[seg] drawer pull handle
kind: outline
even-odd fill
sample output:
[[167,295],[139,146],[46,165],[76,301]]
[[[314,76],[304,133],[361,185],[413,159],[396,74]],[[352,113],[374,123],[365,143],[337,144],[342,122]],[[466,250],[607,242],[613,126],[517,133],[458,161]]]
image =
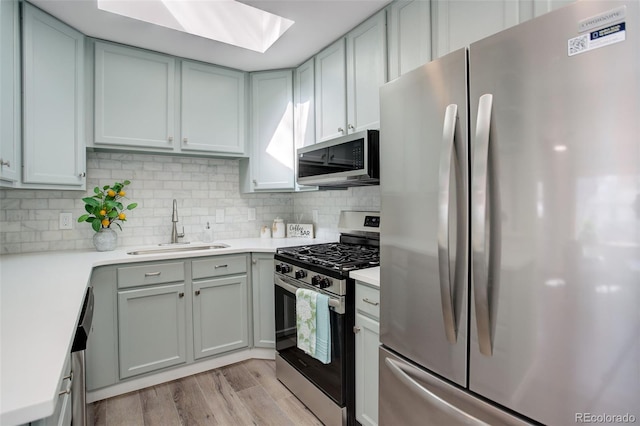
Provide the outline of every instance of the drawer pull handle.
[[196,296],[200,295],[200,290],[196,290],[195,293]]
[[145,272],[145,277],[149,277],[160,276],[161,274],[161,272],[147,272],[146,274]]
[[225,268],[229,266],[226,264],[222,264],[224,265],[216,265],[215,264],[214,269],[222,268]]
[[178,293],[179,298],[183,298],[184,296],[184,292],[179,292],[181,293]]
[[357,326],[354,326],[353,329],[353,333],[356,334],[360,332],[361,330],[361,328]]
[[367,298],[363,298],[362,300],[366,303],[370,304],[374,306],[380,305],[379,304],[379,302],[375,302],[370,300]]

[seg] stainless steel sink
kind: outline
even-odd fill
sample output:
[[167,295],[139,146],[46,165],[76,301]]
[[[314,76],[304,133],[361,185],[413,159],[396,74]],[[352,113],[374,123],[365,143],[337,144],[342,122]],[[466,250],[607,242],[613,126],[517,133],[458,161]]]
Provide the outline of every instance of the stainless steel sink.
[[212,245],[196,246],[165,247],[143,249],[127,252],[127,254],[132,255],[158,254],[165,253],[171,253],[191,251],[213,250],[218,249],[228,248],[229,246],[225,244],[210,244]]

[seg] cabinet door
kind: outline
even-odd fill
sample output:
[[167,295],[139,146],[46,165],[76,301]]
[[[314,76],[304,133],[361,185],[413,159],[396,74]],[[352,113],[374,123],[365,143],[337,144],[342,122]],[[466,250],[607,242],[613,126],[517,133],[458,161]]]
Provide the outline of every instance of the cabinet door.
[[315,80],[314,59],[311,58],[295,70],[294,85],[294,119],[295,147],[300,148],[315,144]]
[[181,149],[186,151],[192,150],[240,154],[244,154],[245,118],[245,73],[187,61],[183,61],[182,65],[181,144]]
[[20,88],[19,67],[20,49],[19,40],[19,19],[18,2],[14,0],[2,0],[0,4],[0,180],[15,182],[19,180],[20,128]]
[[549,12],[556,9],[569,4],[576,0],[533,0],[533,16],[536,17]]
[[175,61],[172,57],[99,42],[95,46],[95,144],[131,146],[171,150],[174,148],[174,113]]
[[434,58],[440,57],[450,52],[458,49],[519,23],[522,3],[518,1],[506,0],[462,0],[458,1],[434,0],[432,4],[432,20],[435,51],[433,53]]
[[247,275],[241,275],[193,282],[193,311],[194,357],[197,359],[230,351],[248,346]]
[[185,338],[186,332],[185,283],[145,288],[118,292],[119,367],[121,379],[179,364],[186,362],[186,347]]
[[275,305],[274,292],[274,256],[271,254],[252,254],[252,275],[253,307],[254,347],[275,348],[275,313],[274,309]]
[[392,3],[389,9],[388,20],[389,65],[389,80],[392,80],[413,69],[430,61],[431,57],[431,19],[429,2],[420,0],[402,0]]
[[316,143],[342,136],[346,134],[346,73],[345,40],[341,39],[315,56],[315,91],[316,127]]
[[23,92],[23,111],[24,169],[23,182],[31,184],[63,185],[81,190],[85,183],[84,173],[85,151],[83,129],[84,118],[83,87],[84,61],[84,35],[26,3],[23,3]]
[[87,390],[91,391],[117,383],[119,377],[118,364],[118,305],[116,285],[116,266],[103,266],[92,269],[90,284],[93,288],[95,301],[91,331],[88,337],[85,357],[86,361],[86,382]]
[[252,111],[252,141],[253,149],[251,160],[253,190],[294,189],[294,169],[293,110],[293,84],[291,71],[275,71],[255,73],[251,75]]
[[357,332],[355,336],[356,356],[356,419],[364,426],[373,426],[378,424],[378,364],[379,330],[379,323],[357,311],[355,319],[355,324]]
[[365,22],[349,33],[346,37],[347,79],[347,132],[352,133],[368,129],[378,129],[380,125],[380,113],[379,88],[387,81],[386,18],[386,13],[384,10]]

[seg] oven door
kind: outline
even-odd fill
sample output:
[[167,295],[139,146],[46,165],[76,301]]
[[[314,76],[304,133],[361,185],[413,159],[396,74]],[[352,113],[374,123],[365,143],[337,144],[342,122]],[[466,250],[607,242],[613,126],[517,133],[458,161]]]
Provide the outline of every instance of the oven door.
[[345,315],[337,313],[334,308],[330,308],[331,339],[331,360],[330,364],[324,364],[297,348],[296,317],[296,308],[295,285],[285,281],[276,275],[275,280],[275,314],[276,336],[276,349],[280,356],[340,406],[344,408],[346,404],[345,337]]

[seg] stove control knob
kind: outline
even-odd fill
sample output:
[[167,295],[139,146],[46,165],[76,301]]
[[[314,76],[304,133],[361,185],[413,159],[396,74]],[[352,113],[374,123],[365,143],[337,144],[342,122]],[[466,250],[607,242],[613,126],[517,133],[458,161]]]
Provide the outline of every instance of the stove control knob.
[[319,283],[319,287],[322,289],[329,287],[332,285],[332,280],[328,278],[322,278]]
[[320,287],[320,284],[323,278],[319,275],[315,275],[317,276],[313,276],[311,282],[313,286]]
[[276,267],[275,268],[276,272],[281,272],[282,266],[282,264],[278,264],[274,266]]
[[301,269],[295,272],[295,277],[296,279],[300,279],[306,277],[307,275],[306,271]]
[[282,273],[288,273],[292,271],[292,267],[289,265],[285,264],[281,264],[280,267]]

